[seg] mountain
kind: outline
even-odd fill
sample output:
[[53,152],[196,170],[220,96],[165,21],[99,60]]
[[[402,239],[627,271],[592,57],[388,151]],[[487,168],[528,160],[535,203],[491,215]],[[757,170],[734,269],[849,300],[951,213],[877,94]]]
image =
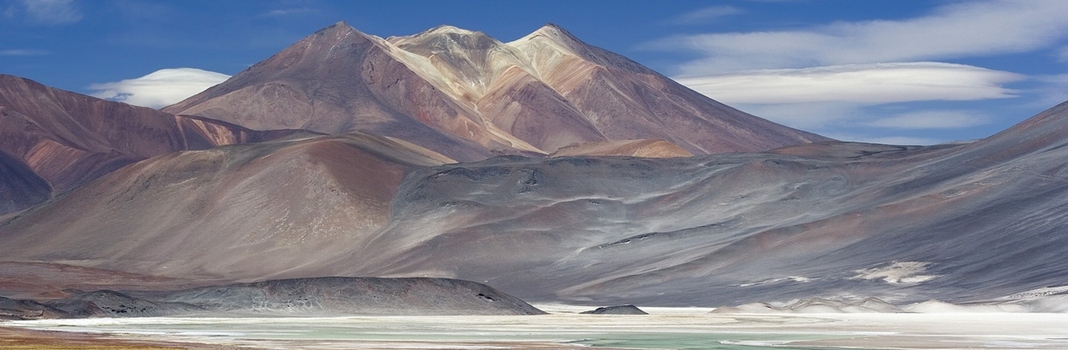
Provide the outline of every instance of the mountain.
[[[44,287],[138,285],[155,291],[238,283],[234,291],[262,281],[340,276],[455,278],[482,282],[523,299],[604,305],[713,306],[802,299],[800,310],[853,309],[824,301],[881,300],[894,305],[931,299],[958,302],[982,301],[1065,284],[1068,250],[1068,103],[1061,104],[996,135],[972,143],[918,147],[839,142],[783,128],[704,98],[625,58],[585,44],[554,25],[507,44],[483,34],[445,26],[412,36],[383,38],[365,35],[341,23],[320,31],[226,81],[161,112],[93,99],[5,76],[0,101],[0,191],[2,208],[16,208],[0,219],[0,286],[25,295],[49,291]],[[20,317],[55,311],[29,302],[0,300]],[[104,293],[85,296],[122,304],[138,296]],[[313,131],[251,131],[302,127]],[[292,282],[285,290],[304,290],[302,282]]]
[[281,129],[303,129],[332,134],[361,131],[403,139],[461,161],[481,160],[496,154],[548,154],[567,146],[592,142],[655,139],[668,141],[694,154],[763,150],[828,139],[785,127],[722,105],[626,58],[585,43],[555,25],[546,26],[517,41],[504,43],[478,32],[443,26],[412,36],[383,38],[362,33],[342,22],[323,29],[210,89],[166,108],[162,111],[221,120],[258,130]]
[[1064,283],[1068,224],[1068,170],[1063,161],[1068,155],[1068,102],[990,138],[967,144],[914,147],[829,142],[787,147],[765,152],[662,158],[567,156],[558,158],[506,156],[459,164],[410,144],[370,135],[328,136],[227,147],[154,158],[122,169],[0,225],[0,255],[14,261],[50,261],[173,278],[254,281],[266,279],[324,276],[446,277],[480,281],[527,300],[551,300],[577,303],[710,306],[845,295],[877,298],[898,304],[935,298],[953,302],[981,300]]
[[[249,130],[232,124],[192,117],[178,117],[151,109],[114,102],[48,87],[27,79],[0,74],[0,176],[13,179],[0,184],[0,214],[22,209],[69,190],[121,167],[150,157],[183,150],[204,149],[220,145],[264,140],[282,136],[291,132],[265,132]],[[12,185],[16,190],[3,189]]]

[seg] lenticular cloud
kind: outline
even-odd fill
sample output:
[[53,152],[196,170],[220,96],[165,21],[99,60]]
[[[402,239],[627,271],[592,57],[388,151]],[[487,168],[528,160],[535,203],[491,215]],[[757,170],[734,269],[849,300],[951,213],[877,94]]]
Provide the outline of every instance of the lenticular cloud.
[[162,69],[141,77],[113,82],[94,84],[90,85],[91,95],[95,97],[158,109],[178,102],[226,80],[230,77],[224,74],[193,68],[171,68]]
[[682,78],[676,79],[682,84],[725,103],[750,103],[767,104],[817,102],[835,102],[886,103],[912,101],[947,100],[974,100],[1013,97],[1017,91],[1006,88],[1001,84],[1021,80],[1022,76],[1012,73],[965,65],[935,62],[907,62],[899,63],[844,65],[812,68],[751,71],[732,74]]

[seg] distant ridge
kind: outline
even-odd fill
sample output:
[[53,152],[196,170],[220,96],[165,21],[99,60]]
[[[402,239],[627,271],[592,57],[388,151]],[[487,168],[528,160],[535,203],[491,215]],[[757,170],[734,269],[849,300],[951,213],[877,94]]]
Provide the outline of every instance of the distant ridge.
[[23,208],[69,190],[121,167],[150,157],[181,150],[204,149],[221,145],[260,141],[279,137],[293,133],[292,131],[255,131],[227,123],[194,117],[178,117],[148,108],[133,106],[48,87],[28,79],[0,74],[0,152],[18,161],[19,165],[2,160],[8,166],[1,166],[0,173],[10,176],[30,176],[23,173],[12,173],[11,167],[26,167],[35,175],[46,182],[47,186],[39,184],[31,177],[18,180],[26,184],[21,194],[8,193],[0,187],[0,215]]

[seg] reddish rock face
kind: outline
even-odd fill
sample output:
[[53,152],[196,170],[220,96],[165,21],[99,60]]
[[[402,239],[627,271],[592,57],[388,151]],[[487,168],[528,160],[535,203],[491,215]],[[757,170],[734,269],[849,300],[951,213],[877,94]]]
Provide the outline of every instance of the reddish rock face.
[[[0,74],[0,151],[13,159],[6,161],[9,174],[14,174],[14,167],[25,167],[48,184],[48,195],[64,192],[128,164],[154,156],[182,150],[203,149],[221,145],[249,142],[273,138],[288,133],[254,131],[230,124],[192,117],[178,117],[156,110],[103,100],[71,92],[50,88],[27,79]],[[31,194],[12,194],[0,198],[2,202],[24,204],[7,206],[0,214],[26,207],[25,203],[36,202]],[[35,181],[24,177],[22,181]]]
[[312,35],[221,84],[163,110],[177,115],[194,115],[227,121],[259,130],[293,128],[336,134],[359,130],[404,139],[462,161],[481,160],[493,154],[522,153],[548,154],[568,145],[612,140],[663,139],[696,154],[762,150],[828,139],[782,126],[722,105],[622,56],[586,44],[560,28],[550,24],[519,40],[504,43],[483,34],[444,25],[413,36],[382,38],[364,34],[341,22]]

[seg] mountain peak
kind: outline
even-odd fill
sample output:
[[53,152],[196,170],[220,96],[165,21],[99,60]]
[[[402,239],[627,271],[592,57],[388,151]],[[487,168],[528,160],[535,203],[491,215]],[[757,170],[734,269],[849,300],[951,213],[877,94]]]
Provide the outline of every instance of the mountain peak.
[[427,54],[435,52],[459,52],[456,50],[486,50],[497,46],[502,43],[482,32],[469,30],[449,25],[442,25],[414,35],[388,38],[388,41],[406,50],[421,54]]
[[469,35],[479,34],[482,32],[477,32],[449,25],[441,25],[416,35],[419,36],[430,34],[448,34],[452,33],[454,34]]
[[344,21],[338,21],[336,23],[318,30],[313,34],[321,34],[340,31],[342,32],[351,31],[355,31],[357,30]]
[[548,23],[526,36],[515,41],[516,43],[534,40],[541,38],[558,44],[565,45],[570,47],[582,42],[567,30],[553,23]]

